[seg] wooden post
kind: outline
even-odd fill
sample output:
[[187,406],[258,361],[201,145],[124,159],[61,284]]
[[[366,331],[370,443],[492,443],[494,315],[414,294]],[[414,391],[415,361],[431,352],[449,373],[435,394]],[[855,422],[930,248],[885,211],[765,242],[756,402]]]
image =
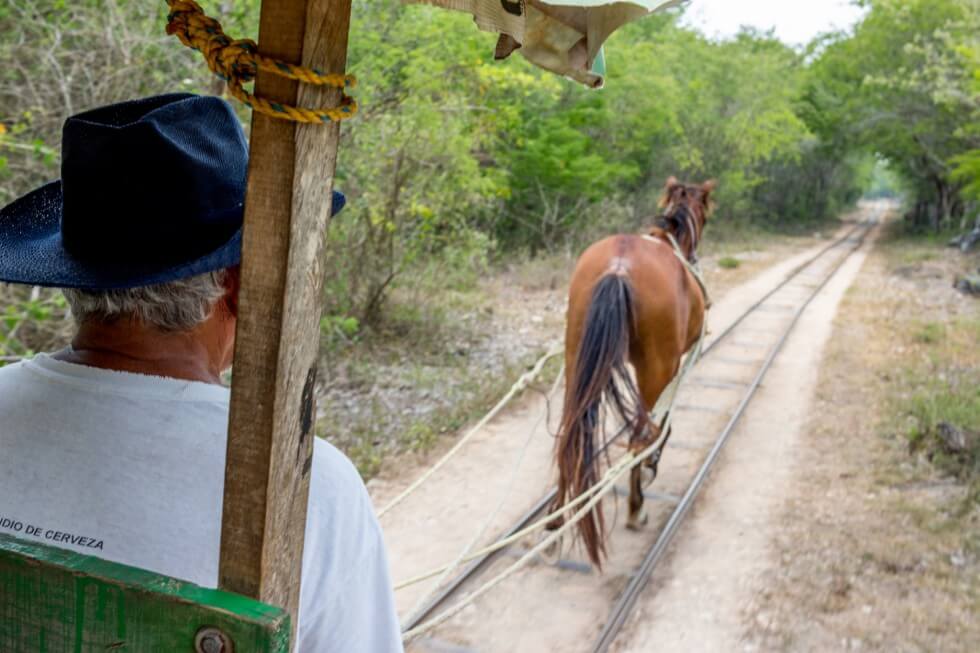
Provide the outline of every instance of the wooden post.
[[[313,397],[319,341],[324,239],[329,216],[339,134],[339,125],[300,125],[253,114],[243,247],[242,278],[231,399],[219,575],[220,587],[285,608],[292,616],[295,629],[316,412]],[[261,11],[259,49],[268,55],[337,73],[345,70],[351,0],[264,0]],[[337,105],[341,91],[308,87],[260,72],[255,86],[258,96],[309,107]]]

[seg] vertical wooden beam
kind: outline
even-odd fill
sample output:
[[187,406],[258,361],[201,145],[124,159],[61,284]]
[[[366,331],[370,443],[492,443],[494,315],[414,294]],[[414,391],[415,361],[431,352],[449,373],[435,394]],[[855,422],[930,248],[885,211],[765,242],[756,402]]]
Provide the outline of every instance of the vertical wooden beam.
[[[329,216],[339,134],[339,125],[299,125],[254,114],[252,122],[251,149],[243,241],[242,281],[232,387],[221,545],[219,586],[284,608],[292,614],[295,628],[315,419],[313,396],[318,349],[325,231]],[[264,0],[261,9],[259,47],[265,54],[334,72],[345,70],[351,0]],[[257,94],[268,99],[311,107],[336,105],[341,93],[334,89],[299,88],[296,83],[260,72],[256,85]]]

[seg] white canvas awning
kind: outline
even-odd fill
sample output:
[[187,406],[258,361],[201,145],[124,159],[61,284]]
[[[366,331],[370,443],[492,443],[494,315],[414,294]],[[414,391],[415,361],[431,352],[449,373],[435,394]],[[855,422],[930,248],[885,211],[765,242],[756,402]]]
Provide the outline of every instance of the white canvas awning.
[[601,52],[602,45],[615,30],[627,23],[656,11],[682,4],[683,0],[632,0],[612,2],[600,0],[564,0],[549,2],[542,0],[404,0],[411,3],[427,4],[472,14],[478,27],[483,30],[500,34],[495,53],[495,58],[504,59],[516,50],[532,63],[552,72],[566,76],[590,87],[597,88],[603,84],[604,70]]

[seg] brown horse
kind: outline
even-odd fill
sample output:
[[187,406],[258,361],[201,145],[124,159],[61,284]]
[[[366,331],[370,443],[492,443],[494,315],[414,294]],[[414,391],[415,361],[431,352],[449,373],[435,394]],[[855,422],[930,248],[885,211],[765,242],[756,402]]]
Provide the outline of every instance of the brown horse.
[[[559,476],[556,508],[591,488],[599,480],[604,418],[601,409],[604,401],[630,431],[629,450],[637,453],[649,447],[660,436],[660,426],[651,422],[648,413],[679,370],[683,354],[699,340],[705,315],[706,299],[696,279],[674,253],[667,234],[673,235],[687,260],[693,262],[710,208],[714,181],[698,185],[682,184],[672,177],[668,180],[660,206],[664,211],[648,235],[616,235],[590,246],[578,261],[570,286],[565,345],[567,378],[562,419],[555,452]],[[607,536],[600,504],[577,527],[592,563],[601,566]],[[645,523],[640,466],[631,471],[628,528],[637,529]],[[655,474],[659,451],[646,463]],[[632,363],[636,378],[631,377],[626,363]]]

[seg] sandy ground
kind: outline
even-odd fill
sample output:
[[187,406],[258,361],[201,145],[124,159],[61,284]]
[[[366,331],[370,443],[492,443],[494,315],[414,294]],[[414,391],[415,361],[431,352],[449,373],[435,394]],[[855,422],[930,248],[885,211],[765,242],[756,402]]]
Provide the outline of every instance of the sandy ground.
[[[547,422],[549,401],[538,393],[530,393],[514,408],[483,431],[444,469],[411,498],[382,519],[396,583],[450,561],[472,540],[488,541],[518,517],[549,487],[553,477],[551,462],[552,440]],[[668,501],[648,501],[652,525],[645,533],[631,534],[622,529],[623,506],[608,505],[609,513],[619,518],[613,529],[612,554],[603,575],[590,571],[578,552],[567,553],[564,568],[533,564],[414,647],[421,651],[566,651],[582,649],[595,636],[611,604],[653,538],[656,525],[666,519],[673,504]],[[698,409],[736,402],[741,393],[694,383],[678,400],[688,408],[678,412],[674,438],[654,490],[668,495],[681,493],[711,437],[725,420],[725,410]],[[788,257],[717,297],[708,322],[715,333],[818,250],[818,246]],[[703,379],[730,378],[737,388],[752,371],[741,362],[762,355],[756,344],[743,342],[727,351],[707,368],[697,370]],[[402,468],[389,471],[371,483],[372,496],[381,507],[421,472],[423,464],[411,463]],[[825,338],[839,293],[847,286],[845,280],[832,298],[814,305],[806,322],[806,335],[790,345],[796,352],[814,338]],[[410,615],[420,599],[434,587],[435,579],[398,591],[395,596],[402,617]],[[781,371],[790,385],[802,392],[813,382],[796,367]],[[513,557],[503,556],[485,578],[501,570]],[[765,469],[757,468],[754,475],[764,485],[771,480]],[[778,458],[762,452],[759,462],[778,466]],[[793,405],[800,401],[794,393],[784,404]],[[756,436],[756,444],[764,447],[768,438]],[[739,500],[752,504],[751,491]],[[548,604],[547,617],[541,614],[542,601]],[[558,407],[551,401],[552,423]],[[745,524],[733,524],[731,528],[745,530]],[[769,331],[764,323],[754,328]],[[819,354],[815,348],[808,361]]]

